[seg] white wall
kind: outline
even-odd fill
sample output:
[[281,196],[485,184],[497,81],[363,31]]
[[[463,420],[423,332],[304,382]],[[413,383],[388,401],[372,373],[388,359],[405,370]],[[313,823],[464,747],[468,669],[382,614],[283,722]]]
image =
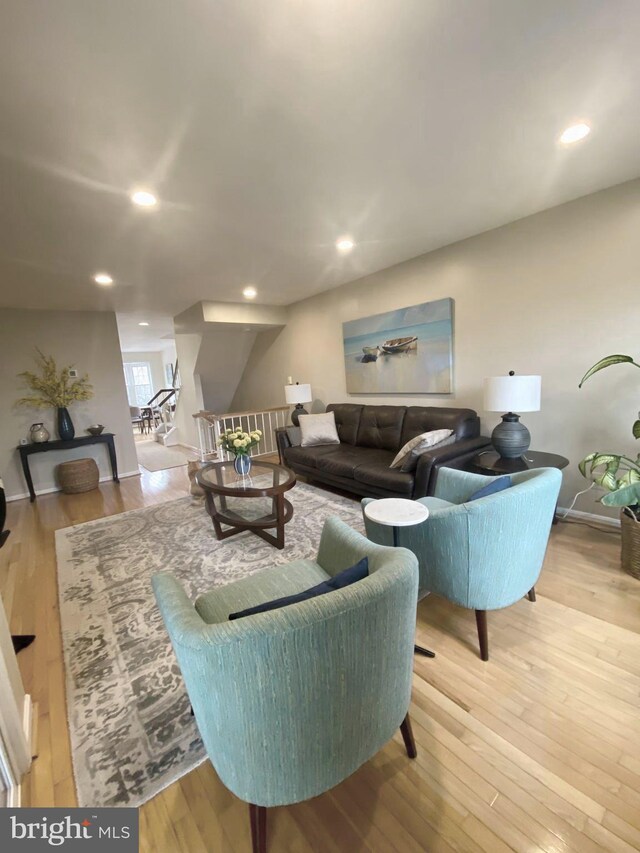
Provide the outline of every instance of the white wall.
[[193,334],[176,334],[175,338],[177,355],[179,362],[181,381],[181,387],[174,420],[178,442],[189,447],[199,447],[197,427],[192,414],[202,410],[204,406],[200,377],[195,370],[202,339],[202,334]]
[[[37,410],[14,407],[14,400],[29,393],[16,374],[35,369],[34,355],[36,346],[44,353],[55,357],[59,367],[73,363],[80,373],[88,372],[95,394],[91,400],[70,405],[70,411],[77,436],[86,435],[85,428],[94,423],[102,423],[107,430],[115,433],[119,472],[123,474],[138,473],[138,467],[129,414],[115,314],[110,312],[71,312],[0,309],[0,398],[4,402],[0,408],[0,474],[3,478],[8,497],[16,497],[27,493],[16,448],[21,438],[28,438],[30,424],[43,420],[53,438],[57,438],[54,409]],[[30,465],[36,491],[46,491],[55,487],[54,470],[58,461],[91,456],[97,460],[101,476],[110,477],[110,469],[105,445],[90,445],[76,449],[35,454],[30,457]]]
[[[500,416],[482,412],[482,378],[510,371],[543,375],[542,411],[522,416],[532,435],[532,449],[561,453],[571,460],[565,472],[561,503],[567,507],[575,493],[587,485],[576,469],[578,461],[592,450],[639,453],[640,445],[630,434],[640,403],[640,372],[631,367],[616,367],[593,378],[580,391],[577,384],[588,367],[605,354],[620,352],[640,357],[640,181],[633,181],[570,203],[430,253],[291,306],[286,327],[280,332],[262,332],[258,337],[232,405],[237,410],[282,404],[287,376],[311,384],[316,412],[332,401],[471,406],[482,415],[484,434],[489,435]],[[348,395],[346,391],[341,322],[442,297],[455,299],[455,392],[451,395]],[[594,501],[594,491],[578,499],[577,510],[615,515]]]
[[172,369],[175,368],[177,357],[176,347],[174,342],[170,342],[160,353],[163,367],[163,381],[165,384],[161,387],[171,387],[170,379],[167,378],[166,371],[166,365],[172,365]]

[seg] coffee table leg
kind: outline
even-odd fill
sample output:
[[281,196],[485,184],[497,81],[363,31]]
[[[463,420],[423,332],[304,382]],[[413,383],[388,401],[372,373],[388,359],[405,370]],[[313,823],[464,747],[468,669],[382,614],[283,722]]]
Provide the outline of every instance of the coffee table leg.
[[284,521],[285,515],[284,494],[280,493],[275,497],[276,505],[276,517],[277,521],[276,528],[276,547],[281,550],[284,548],[284,529],[285,525]]

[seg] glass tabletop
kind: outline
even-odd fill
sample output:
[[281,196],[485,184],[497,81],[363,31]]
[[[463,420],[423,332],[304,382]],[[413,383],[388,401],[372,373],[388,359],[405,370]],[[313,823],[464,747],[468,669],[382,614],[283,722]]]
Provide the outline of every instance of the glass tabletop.
[[292,487],[296,481],[294,472],[278,464],[265,462],[253,462],[249,474],[244,476],[238,474],[235,470],[233,461],[210,463],[196,473],[196,480],[200,486],[217,494],[257,496],[285,491]]

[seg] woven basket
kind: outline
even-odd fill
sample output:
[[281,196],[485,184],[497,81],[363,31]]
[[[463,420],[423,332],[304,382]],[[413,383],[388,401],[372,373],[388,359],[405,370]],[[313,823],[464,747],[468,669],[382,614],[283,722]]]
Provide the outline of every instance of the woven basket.
[[624,571],[636,578],[640,580],[640,523],[631,518],[623,511],[621,514],[621,538],[622,542],[621,557],[621,564]]
[[67,494],[75,494],[90,491],[97,488],[99,480],[99,472],[97,464],[93,458],[84,458],[61,463],[57,467],[56,472],[59,485],[62,491]]

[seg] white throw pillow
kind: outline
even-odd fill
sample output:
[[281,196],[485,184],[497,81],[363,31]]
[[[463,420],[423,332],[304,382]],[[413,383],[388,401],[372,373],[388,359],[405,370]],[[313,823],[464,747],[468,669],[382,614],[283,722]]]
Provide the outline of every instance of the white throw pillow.
[[340,443],[335,422],[335,413],[333,411],[322,414],[299,415],[299,424],[301,432],[301,446],[306,447],[319,445],[336,444]]
[[422,450],[426,449],[436,444],[452,435],[453,430],[443,429],[425,432],[419,435],[409,441],[403,446],[389,466],[391,468],[401,468],[404,461],[408,458],[412,451],[420,445]]

